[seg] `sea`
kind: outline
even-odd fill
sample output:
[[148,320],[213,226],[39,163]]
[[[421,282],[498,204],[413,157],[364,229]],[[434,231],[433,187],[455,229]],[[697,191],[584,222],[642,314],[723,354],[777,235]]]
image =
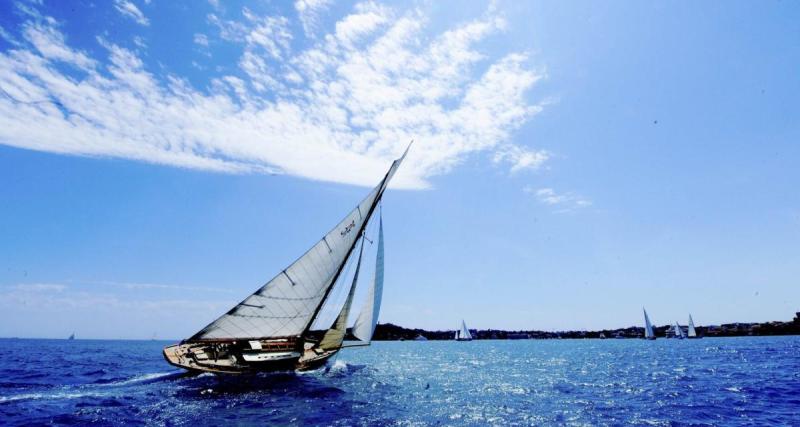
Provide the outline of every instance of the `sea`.
[[0,339],[0,425],[304,425],[366,425],[371,426],[490,425],[800,425],[800,337],[743,337],[648,341],[631,339],[480,341],[375,342],[371,347],[345,349],[326,368],[306,373],[280,373],[244,376],[187,375],[165,363],[160,350],[168,342],[148,341]]

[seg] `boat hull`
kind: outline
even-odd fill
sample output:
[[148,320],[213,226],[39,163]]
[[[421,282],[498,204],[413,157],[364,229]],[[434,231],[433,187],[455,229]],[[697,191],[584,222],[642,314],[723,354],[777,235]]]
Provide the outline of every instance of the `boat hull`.
[[298,351],[260,351],[238,352],[234,349],[219,349],[210,344],[174,344],[164,348],[163,355],[166,361],[172,365],[195,373],[206,372],[218,374],[243,374],[265,372],[296,371],[305,371],[317,369],[323,366],[337,353],[339,349],[324,351],[307,348],[302,353]]

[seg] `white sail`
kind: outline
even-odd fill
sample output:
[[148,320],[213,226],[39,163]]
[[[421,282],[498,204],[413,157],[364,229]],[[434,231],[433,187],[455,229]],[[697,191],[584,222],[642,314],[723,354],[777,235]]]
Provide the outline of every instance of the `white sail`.
[[689,338],[693,338],[697,337],[697,335],[693,321],[691,314],[689,315],[688,328],[688,336]]
[[471,340],[473,338],[472,337],[464,321],[462,319],[462,326],[459,334],[461,339]]
[[643,308],[644,317],[645,323],[645,338],[653,338],[654,336],[654,332],[649,318],[645,309]]
[[678,323],[676,322],[674,326],[675,332],[675,336],[681,338],[685,338],[685,335],[682,329]]
[[347,298],[337,318],[331,328],[328,329],[319,343],[319,347],[324,350],[331,350],[341,347],[346,333],[347,325],[347,321],[357,285],[363,253],[363,238],[362,241],[356,268]]
[[204,340],[299,336],[306,332],[355,246],[356,241],[392,177],[407,153],[408,148],[401,158],[395,160],[383,180],[340,223],[302,256],[250,296],[194,335],[190,340]]
[[384,276],[384,250],[382,218],[379,218],[379,231],[377,247],[375,270],[372,285],[369,289],[365,303],[353,327],[353,335],[360,340],[369,343],[371,340],[377,323],[381,305]]

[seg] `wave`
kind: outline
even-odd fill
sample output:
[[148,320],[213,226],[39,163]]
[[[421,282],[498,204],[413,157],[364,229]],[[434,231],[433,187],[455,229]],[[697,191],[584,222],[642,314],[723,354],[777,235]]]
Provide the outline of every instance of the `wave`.
[[88,397],[102,397],[106,394],[93,392],[59,392],[57,393],[31,393],[7,396],[0,396],[0,404],[8,403],[17,401],[32,400],[40,400],[45,399],[49,400],[70,399],[74,399]]
[[165,380],[176,379],[184,377],[187,373],[180,371],[169,371],[171,372],[152,373],[135,376],[131,378],[122,380],[100,384],[95,384],[96,386],[109,387],[120,387],[135,384],[145,384]]

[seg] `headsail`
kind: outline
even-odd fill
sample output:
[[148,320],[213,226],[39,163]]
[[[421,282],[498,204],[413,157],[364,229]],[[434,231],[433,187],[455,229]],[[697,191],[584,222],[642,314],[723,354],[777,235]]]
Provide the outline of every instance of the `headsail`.
[[652,325],[645,309],[643,308],[644,317],[645,323],[645,338],[649,339],[654,337],[654,333],[653,330]]
[[346,300],[339,314],[331,328],[328,329],[319,343],[319,347],[324,350],[329,350],[336,349],[341,347],[346,333],[347,325],[347,321],[355,292],[358,280],[363,252],[363,239],[362,237],[361,245],[354,275]]
[[693,338],[697,337],[697,335],[693,321],[691,314],[689,315],[688,328],[688,336],[689,338]]
[[384,275],[384,248],[383,235],[382,216],[379,221],[379,231],[375,271],[372,284],[368,292],[365,303],[353,327],[353,335],[360,340],[368,343],[371,341],[378,319],[381,304]]
[[376,206],[391,179],[408,152],[407,148],[402,157],[394,161],[384,178],[340,223],[302,256],[259,289],[229,311],[192,336],[190,340],[208,340],[299,336],[306,332],[316,316],[347,261]]

